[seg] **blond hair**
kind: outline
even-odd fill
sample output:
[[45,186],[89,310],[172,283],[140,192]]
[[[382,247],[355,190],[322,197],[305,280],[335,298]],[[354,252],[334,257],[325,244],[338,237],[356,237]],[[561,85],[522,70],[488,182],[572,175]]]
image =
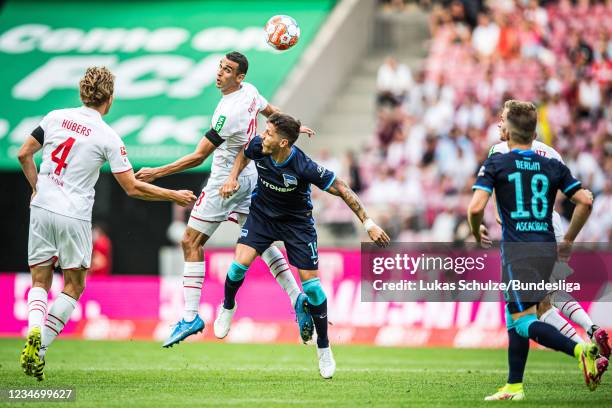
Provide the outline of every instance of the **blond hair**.
[[108,101],[113,94],[114,88],[114,76],[108,68],[104,67],[89,67],[79,84],[80,88],[80,98],[84,105],[89,106],[97,107]]
[[507,111],[506,120],[511,138],[517,143],[526,144],[530,143],[533,139],[537,124],[537,108],[532,102],[528,102],[515,100],[509,100],[505,102],[504,107]]

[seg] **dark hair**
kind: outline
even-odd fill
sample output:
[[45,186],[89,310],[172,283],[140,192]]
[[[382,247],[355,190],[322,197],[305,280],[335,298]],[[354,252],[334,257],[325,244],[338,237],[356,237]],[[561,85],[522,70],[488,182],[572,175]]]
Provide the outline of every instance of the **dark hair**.
[[276,112],[268,117],[268,122],[272,124],[280,135],[288,140],[290,145],[293,145],[297,140],[299,136],[301,124],[300,121],[287,114]]
[[243,74],[247,75],[246,74],[248,70],[248,61],[246,57],[246,56],[239,52],[235,51],[234,51],[225,55],[227,59],[238,64],[237,75]]
[[510,137],[515,141],[522,144],[529,144],[533,139],[537,124],[537,108],[533,103],[514,100],[509,100],[505,102],[504,106],[507,110],[507,114],[506,119],[509,126]]

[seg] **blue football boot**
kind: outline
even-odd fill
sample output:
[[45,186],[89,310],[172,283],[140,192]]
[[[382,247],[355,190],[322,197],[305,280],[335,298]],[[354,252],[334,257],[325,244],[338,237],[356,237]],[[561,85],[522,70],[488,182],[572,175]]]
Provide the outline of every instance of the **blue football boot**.
[[311,316],[307,309],[307,297],[305,294],[301,293],[298,297],[294,306],[294,309],[296,313],[296,319],[298,323],[301,338],[304,343],[306,343],[312,339],[314,331],[314,324]]
[[166,348],[171,347],[176,344],[182,341],[186,338],[192,335],[203,331],[205,324],[198,314],[193,321],[187,322],[183,319],[182,319],[174,325],[174,328],[170,336],[162,346]]

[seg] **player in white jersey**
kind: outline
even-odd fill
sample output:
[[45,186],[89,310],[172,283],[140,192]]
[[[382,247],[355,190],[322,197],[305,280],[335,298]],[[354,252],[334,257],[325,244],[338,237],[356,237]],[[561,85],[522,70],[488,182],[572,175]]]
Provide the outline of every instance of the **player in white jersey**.
[[[149,181],[198,166],[213,152],[213,163],[210,176],[192,211],[182,242],[185,263],[183,275],[184,310],[182,318],[175,326],[169,338],[164,342],[163,347],[171,347],[191,335],[203,331],[205,324],[198,312],[205,271],[203,246],[223,221],[232,221],[242,225],[246,220],[249,210],[251,195],[257,183],[257,175],[253,162],[239,175],[239,187],[229,199],[220,197],[219,190],[232,170],[236,156],[256,133],[258,113],[267,117],[280,110],[269,104],[253,85],[244,81],[248,68],[248,62],[245,56],[237,52],[230,52],[221,60],[215,84],[223,95],[213,114],[210,128],[193,152],[168,165],[156,168],[144,168],[135,174],[139,180]],[[286,260],[278,248],[272,245],[262,255],[272,274],[288,295],[296,313],[302,339],[305,343],[311,338],[314,330],[312,319],[304,309],[306,297],[299,289]],[[299,130],[304,133],[313,134],[311,129],[303,127]]]
[[[109,111],[113,101],[114,76],[107,68],[90,67],[80,82],[80,94],[83,106],[78,108],[55,110],[46,115],[21,147],[18,157],[25,175],[33,190],[31,204],[28,249],[28,260],[32,276],[32,287],[28,294],[28,337],[20,359],[22,367],[27,375],[35,376],[39,380],[43,380],[46,349],[67,323],[84,288],[87,270],[90,266],[92,251],[91,216],[95,192],[94,188],[102,165],[108,161],[116,179],[129,196],[150,201],[172,201],[183,206],[192,204],[196,198],[193,192],[185,190],[177,191],[164,189],[141,181],[136,180],[122,140],[101,118]],[[64,287],[47,314],[48,292],[52,284],[53,270],[55,263],[62,269],[64,277]],[[42,149],[42,162],[38,173],[33,157],[35,153]]]
[[[593,342],[597,343],[604,357],[609,358],[611,351],[608,339],[608,333],[602,328],[595,324],[587,313],[571,294],[564,291],[555,291],[547,296],[538,307],[538,319],[554,326],[571,339],[579,342],[583,341],[574,328],[559,314],[560,312],[569,319],[583,328]],[[563,157],[552,147],[534,139],[532,149],[539,155],[557,160],[564,164]],[[571,275],[573,271],[566,262],[557,262],[550,280],[559,281]],[[560,214],[554,210],[552,216],[554,232],[557,242],[562,243],[565,233]],[[503,140],[503,135],[500,142],[489,149],[489,157],[495,154],[504,154],[509,152],[507,140]],[[481,232],[487,235],[486,226],[481,226]],[[498,214],[496,210],[496,221],[501,224]]]

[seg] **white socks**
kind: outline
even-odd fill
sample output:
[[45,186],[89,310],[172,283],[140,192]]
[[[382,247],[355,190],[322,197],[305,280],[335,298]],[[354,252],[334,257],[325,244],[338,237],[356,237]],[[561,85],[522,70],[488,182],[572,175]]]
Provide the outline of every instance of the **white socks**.
[[588,315],[579,303],[572,299],[573,300],[567,301],[555,301],[551,303],[556,307],[570,320],[581,326],[585,331],[589,331],[593,325],[592,321]]
[[292,308],[294,306],[298,297],[301,292],[285,258],[279,249],[272,244],[267,250],[262,253],[261,257],[267,265],[271,273],[275,278],[278,283],[288,295],[290,299]]
[[62,292],[55,300],[47,316],[47,321],[44,329],[42,333],[41,349],[40,356],[43,358],[47,348],[55,338],[64,328],[77,304],[78,301]]
[[35,327],[42,328],[43,323],[47,310],[48,294],[46,290],[40,287],[32,287],[29,292],[27,301],[28,313],[28,331]]
[[183,283],[184,293],[184,310],[183,319],[187,322],[193,321],[198,312],[199,308],[201,294],[205,273],[205,261],[199,262],[185,262],[184,267]]
[[549,324],[553,326],[558,330],[565,336],[579,343],[583,343],[583,340],[577,333],[573,326],[568,322],[560,315],[555,307],[551,307],[550,309],[543,314],[539,319],[541,321]]

